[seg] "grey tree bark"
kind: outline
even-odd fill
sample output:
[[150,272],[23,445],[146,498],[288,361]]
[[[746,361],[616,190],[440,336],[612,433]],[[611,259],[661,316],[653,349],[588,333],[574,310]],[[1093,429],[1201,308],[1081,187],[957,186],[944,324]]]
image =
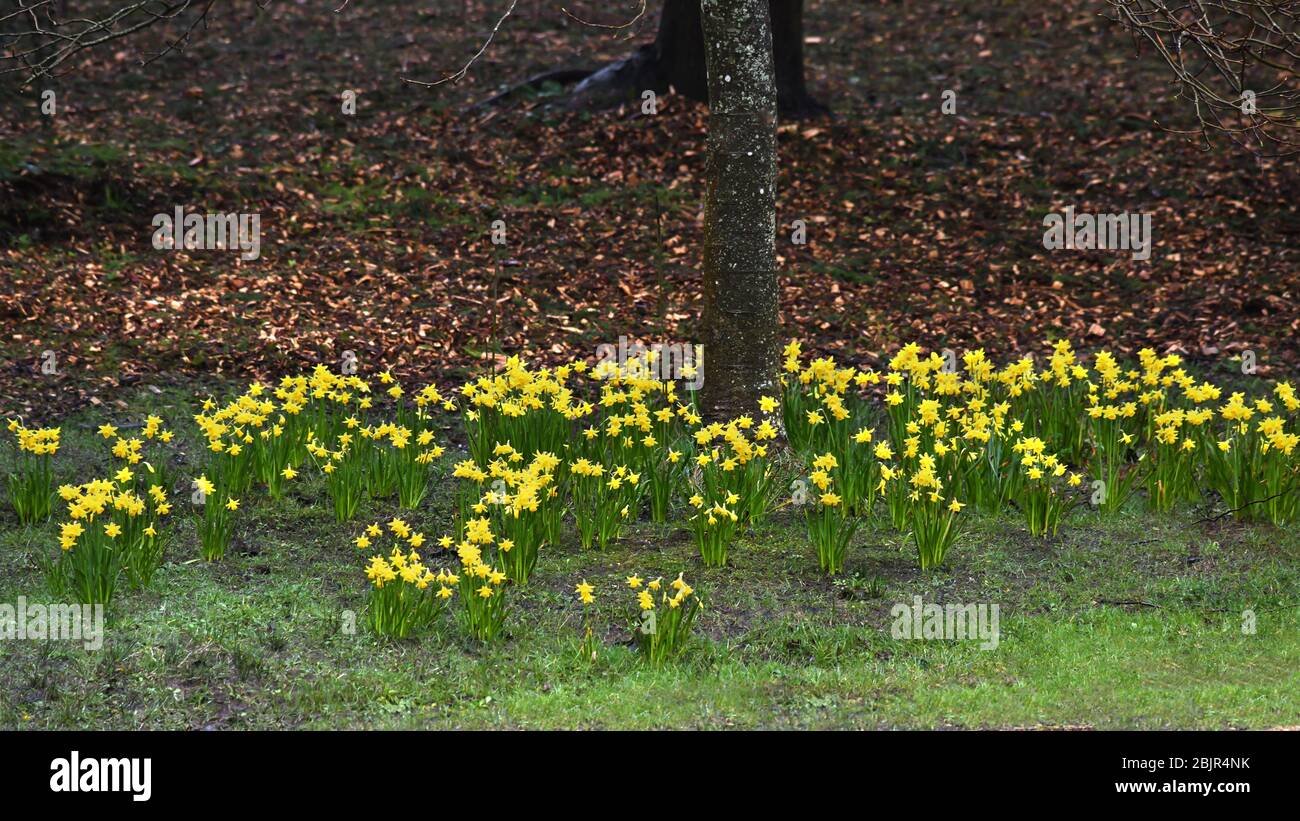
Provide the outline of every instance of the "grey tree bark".
[[705,346],[702,397],[705,415],[720,420],[744,413],[758,414],[758,397],[777,394],[777,322],[779,298],[775,249],[775,208],[777,104],[768,0],[701,0],[708,83],[709,107],[705,195],[704,300],[701,335]]

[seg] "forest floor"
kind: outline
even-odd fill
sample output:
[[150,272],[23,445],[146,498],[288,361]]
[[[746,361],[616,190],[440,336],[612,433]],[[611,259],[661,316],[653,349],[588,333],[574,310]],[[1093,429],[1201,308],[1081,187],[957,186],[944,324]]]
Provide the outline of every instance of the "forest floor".
[[[526,0],[462,83],[424,89],[399,78],[433,80],[460,67],[505,6],[475,2],[412,8],[356,3],[337,16],[319,4],[274,3],[254,17],[226,14],[185,51],[139,69],[132,61],[162,43],[148,39],[100,54],[56,82],[57,114],[42,116],[38,90],[0,90],[7,116],[0,126],[0,411],[40,420],[142,379],[184,382],[203,374],[273,377],[355,351],[362,365],[449,383],[512,352],[551,362],[627,336],[655,340],[691,339],[698,314],[704,106],[668,95],[652,117],[635,105],[596,114],[563,112],[552,87],[488,109],[471,107],[506,85],[552,67],[598,64],[629,51],[628,37],[588,28]],[[934,348],[985,345],[997,359],[1043,351],[1046,338],[1068,337],[1078,345],[1182,352],[1211,370],[1233,368],[1231,357],[1251,349],[1266,375],[1296,373],[1300,218],[1293,162],[1254,160],[1227,146],[1209,152],[1152,124],[1187,127],[1188,112],[1159,65],[1102,16],[1104,2],[843,4],[808,0],[806,49],[811,88],[836,114],[833,120],[781,124],[779,207],[783,332],[857,364],[873,364],[908,340]],[[1093,213],[1151,212],[1156,247],[1145,263],[1116,252],[1044,251],[1042,218],[1068,204]],[[178,207],[261,214],[261,257],[246,263],[231,252],[155,252],[151,217]],[[807,224],[807,245],[788,241],[796,218]],[[945,89],[957,92],[957,114],[939,112]],[[505,246],[488,241],[496,219],[507,225]],[[346,90],[358,92],[356,116],[341,113]],[[627,35],[644,40],[653,30],[653,14]],[[53,352],[58,374],[38,372],[45,351]]]
[[[445,482],[414,513],[366,500],[356,521],[335,525],[321,479],[303,477],[278,501],[251,493],[240,507],[230,554],[211,565],[198,559],[192,516],[180,518],[152,590],[121,590],[111,607],[107,638],[97,651],[69,641],[0,641],[0,728],[193,729],[260,728],[1270,728],[1297,725],[1300,696],[1300,532],[1183,515],[1153,519],[1133,509],[1106,521],[1087,509],[1068,516],[1057,539],[1032,540],[1018,518],[973,518],[941,569],[923,574],[908,536],[881,525],[860,529],[837,581],[820,574],[800,520],[785,510],[733,546],[726,569],[703,568],[687,529],[639,522],[607,552],[581,551],[571,529],[562,544],[544,548],[531,583],[510,591],[505,637],[489,645],[469,641],[450,618],[436,634],[402,642],[377,639],[365,623],[365,557],[351,542],[369,522],[400,516],[435,540],[452,516]],[[629,643],[635,600],[625,576],[674,577],[683,571],[706,603],[686,655],[657,669],[644,663]],[[47,602],[38,557],[57,552],[57,524],[19,529],[6,509],[0,529],[0,602]],[[925,603],[998,606],[998,642],[895,638],[892,608]],[[99,476],[107,465],[106,445],[92,430],[104,417],[90,408],[67,420],[60,467]],[[133,398],[129,415],[181,418],[192,405],[188,392],[166,390]],[[595,660],[580,656],[583,612],[572,591],[584,579],[598,588],[590,622],[600,645]]]

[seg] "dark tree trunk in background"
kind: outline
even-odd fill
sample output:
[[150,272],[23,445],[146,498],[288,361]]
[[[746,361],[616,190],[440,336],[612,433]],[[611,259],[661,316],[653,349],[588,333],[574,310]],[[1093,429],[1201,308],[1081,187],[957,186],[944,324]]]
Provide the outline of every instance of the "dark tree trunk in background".
[[770,5],[778,111],[785,117],[793,119],[829,114],[827,108],[809,96],[805,83],[804,66],[804,55],[803,0],[771,0]]
[[704,303],[701,331],[704,348],[703,407],[709,419],[724,420],[743,413],[759,415],[758,397],[778,395],[777,366],[778,290],[775,247],[775,206],[777,105],[768,0],[701,0],[710,111],[708,121],[704,238]]
[[653,47],[658,68],[660,91],[672,86],[680,94],[701,102],[708,102],[708,88],[700,0],[665,0],[658,32]]
[[[640,47],[632,56],[600,69],[581,82],[574,90],[574,105],[603,106],[637,99],[644,89],[666,94],[670,86],[685,97],[703,102],[709,99],[705,68],[705,49],[700,0],[664,0],[656,41]],[[829,110],[808,95],[805,81],[803,51],[803,0],[769,0],[778,105],[781,117],[795,119],[826,114]]]

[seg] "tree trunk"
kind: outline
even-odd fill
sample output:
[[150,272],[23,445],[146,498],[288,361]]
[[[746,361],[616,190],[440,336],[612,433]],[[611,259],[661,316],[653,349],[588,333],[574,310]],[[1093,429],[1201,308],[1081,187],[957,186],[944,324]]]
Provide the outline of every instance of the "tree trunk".
[[771,0],[770,5],[772,30],[774,39],[773,50],[778,110],[782,116],[788,119],[802,119],[806,117],[829,114],[829,109],[811,97],[806,88],[804,66],[803,0]]
[[[680,94],[699,101],[708,101],[708,91],[704,68],[704,45],[700,14],[700,0],[665,0],[655,45],[658,57],[658,71],[665,89],[669,84]],[[803,0],[770,0],[770,30],[772,35],[778,110],[782,117],[796,118],[826,113],[826,108],[810,97],[805,84],[803,49]]]
[[[683,96],[703,102],[709,99],[705,65],[705,46],[701,16],[701,0],[664,0],[658,31],[654,42],[640,47],[630,56],[592,73],[573,90],[573,107],[598,107],[639,100],[640,93],[647,89],[665,94],[670,87]],[[770,16],[778,107],[782,117],[797,119],[830,113],[808,94],[804,77],[802,0],[770,0]]]
[[744,413],[757,415],[760,395],[777,395],[777,334],[778,290],[775,249],[776,97],[768,0],[701,0],[703,40],[707,66],[709,104],[704,233],[704,304],[701,334],[705,346],[702,397],[707,417],[722,420]]
[[665,92],[670,85],[676,92],[696,101],[708,102],[708,94],[704,39],[701,16],[700,0],[665,0],[653,50],[657,61],[660,90]]

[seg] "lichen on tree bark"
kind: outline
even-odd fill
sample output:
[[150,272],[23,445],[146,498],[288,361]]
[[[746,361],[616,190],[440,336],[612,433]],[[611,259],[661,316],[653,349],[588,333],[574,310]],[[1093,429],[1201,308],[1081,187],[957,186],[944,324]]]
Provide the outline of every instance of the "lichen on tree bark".
[[703,404],[709,418],[723,419],[743,413],[756,413],[758,396],[776,394],[778,288],[775,247],[776,124],[777,106],[772,50],[772,37],[767,0],[702,0],[701,7],[708,74],[709,105],[705,213],[703,342],[705,346]]

